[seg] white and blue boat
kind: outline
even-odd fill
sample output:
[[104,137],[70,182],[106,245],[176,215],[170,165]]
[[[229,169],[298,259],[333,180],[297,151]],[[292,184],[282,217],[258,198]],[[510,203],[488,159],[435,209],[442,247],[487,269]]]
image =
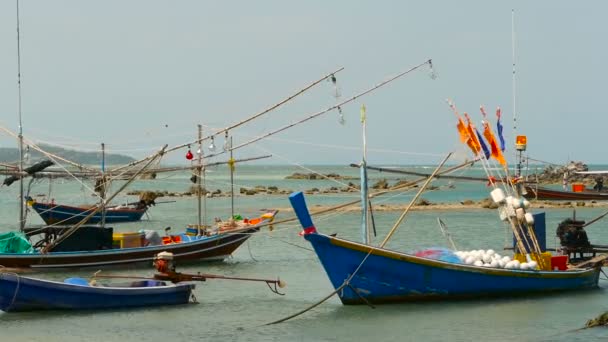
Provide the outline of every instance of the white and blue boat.
[[195,284],[189,283],[168,284],[162,281],[152,280],[141,280],[119,285],[104,286],[92,285],[84,278],[69,278],[62,282],[26,277],[13,273],[4,273],[0,274],[0,310],[7,312],[46,310],[83,310],[116,309],[184,304],[189,302]]

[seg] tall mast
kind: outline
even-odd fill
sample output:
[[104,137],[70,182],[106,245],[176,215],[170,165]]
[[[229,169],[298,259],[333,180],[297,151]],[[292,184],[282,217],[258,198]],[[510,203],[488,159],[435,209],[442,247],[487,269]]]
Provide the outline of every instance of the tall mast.
[[[229,167],[230,165],[230,172],[231,194],[231,219],[235,218],[234,217],[234,169],[235,169],[234,165],[233,150],[231,148],[230,152]],[[230,136],[229,139],[229,144],[228,148],[232,147],[232,136]],[[226,131],[226,136],[228,135],[228,131]]]
[[16,0],[17,32],[17,66],[18,72],[17,76],[18,90],[18,106],[19,128],[18,138],[19,142],[19,163],[20,185],[19,210],[19,225],[20,231],[23,231],[25,226],[24,211],[24,197],[23,168],[23,140],[22,117],[22,107],[21,84],[21,69],[20,46],[20,28],[19,5],[19,0]]
[[[516,70],[515,47],[515,32],[514,9],[512,9],[512,102],[513,124],[513,137],[517,136],[517,120],[516,99]],[[515,157],[518,158],[517,151]],[[519,173],[516,175],[519,176]]]
[[197,231],[200,235],[202,228],[202,198],[201,200],[202,192],[201,181],[203,152],[202,147],[202,125],[198,123],[198,148],[197,152],[198,156],[197,161],[198,159],[198,165],[196,169],[196,177],[197,183],[196,181],[197,187],[196,191],[197,193],[197,205],[198,203],[197,210],[198,213],[197,218]]
[[101,143],[101,152],[102,156],[101,165],[101,181],[100,185],[101,185],[100,191],[101,213],[101,227],[105,229],[106,211],[106,204],[105,200],[106,196],[106,190],[105,167],[105,143]]
[[362,161],[360,166],[361,178],[361,200],[362,212],[361,227],[362,241],[366,244],[371,244],[371,238],[370,231],[368,225],[369,221],[368,198],[368,193],[366,155],[367,151],[366,140],[366,109],[365,105],[362,105],[361,110],[362,136],[362,146],[363,152]]

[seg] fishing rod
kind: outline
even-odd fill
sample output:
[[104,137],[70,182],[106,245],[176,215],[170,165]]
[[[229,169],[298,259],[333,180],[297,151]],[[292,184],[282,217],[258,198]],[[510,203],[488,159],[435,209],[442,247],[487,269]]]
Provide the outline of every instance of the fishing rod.
[[392,82],[418,69],[423,66],[428,64],[432,70],[432,60],[430,59],[403,72],[384,81],[348,99],[321,111],[317,112],[306,117],[305,118],[282,127],[273,131],[257,137],[233,147],[224,151],[209,155],[208,157],[213,157],[226,152],[235,150],[246,146],[295,126],[320,116],[336,109],[340,109],[344,105],[349,103],[382,87],[387,84]]
[[[200,143],[217,135],[231,130],[251,121],[275,109],[292,100],[323,81],[330,79],[335,80],[335,74],[345,69],[341,66],[340,68],[326,75],[303,88],[279,102],[249,117],[225,128],[219,130],[210,135],[195,140],[191,142],[175,146],[167,149],[167,153],[195,144]],[[148,157],[143,159],[112,170],[113,172],[144,162],[151,157]]]

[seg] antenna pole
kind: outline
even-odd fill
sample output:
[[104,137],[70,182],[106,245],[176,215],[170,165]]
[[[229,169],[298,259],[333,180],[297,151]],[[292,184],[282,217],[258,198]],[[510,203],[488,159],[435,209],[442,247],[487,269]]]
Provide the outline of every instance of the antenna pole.
[[21,74],[20,42],[20,27],[19,4],[19,0],[16,0],[16,7],[17,25],[16,29],[17,33],[17,66],[18,72],[17,76],[18,90],[18,106],[19,128],[18,141],[19,139],[19,163],[20,185],[19,210],[19,225],[20,231],[23,231],[25,226],[24,213],[24,198],[23,169],[23,138],[22,115]]
[[[514,9],[512,9],[512,101],[513,123],[513,136],[517,136],[517,120],[516,99],[516,71],[515,48],[515,30]],[[518,157],[516,151],[516,158]]]

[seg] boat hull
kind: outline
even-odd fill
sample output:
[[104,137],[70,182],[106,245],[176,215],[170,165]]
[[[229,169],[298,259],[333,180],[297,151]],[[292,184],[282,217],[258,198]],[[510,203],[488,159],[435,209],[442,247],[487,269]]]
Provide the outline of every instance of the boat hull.
[[[45,203],[34,202],[30,205],[39,215],[47,225],[59,224],[64,225],[71,225],[79,223],[83,219],[91,213],[91,208],[77,207]],[[122,209],[116,208],[110,208],[106,210],[105,219],[105,223],[128,222],[134,222],[140,220],[148,208],[137,209],[133,208],[126,208]],[[100,223],[102,219],[102,213],[98,212],[88,219],[85,223],[92,224]]]
[[103,287],[75,285],[20,276],[15,274],[7,273],[0,273],[0,309],[7,312],[46,310],[79,310],[112,309],[183,304],[188,303],[192,291],[196,285],[189,283],[182,283],[173,285],[146,287]]
[[34,268],[45,269],[49,268],[100,267],[153,261],[156,254],[164,251],[173,253],[175,261],[221,260],[230,255],[254,233],[260,229],[256,226],[248,228],[237,230],[213,236],[197,238],[193,236],[193,241],[154,246],[77,252],[51,252],[46,254],[0,253],[0,265],[12,268]]
[[[338,294],[343,304],[390,303],[412,301],[469,298],[493,296],[509,296],[556,291],[577,290],[596,288],[598,284],[600,268],[575,271],[528,271],[487,268],[468,265],[456,264],[418,257],[361,244],[321,234],[313,233],[304,236],[311,243],[335,289],[340,288],[359,266],[363,264],[349,282],[350,286],[345,286]],[[370,256],[362,263],[371,248]]]
[[535,187],[525,186],[526,194],[524,195],[527,199],[548,200],[608,200],[608,193],[605,192],[589,191],[576,192],[556,190],[539,187]]

